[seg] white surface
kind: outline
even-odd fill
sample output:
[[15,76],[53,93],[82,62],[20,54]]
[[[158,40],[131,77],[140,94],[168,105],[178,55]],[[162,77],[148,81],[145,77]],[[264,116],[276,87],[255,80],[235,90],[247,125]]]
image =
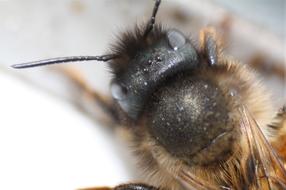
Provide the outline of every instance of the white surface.
[[1,106],[0,113],[1,117],[0,134],[0,189],[6,190],[25,189],[34,190],[38,189],[55,190],[55,189],[64,190],[73,189],[81,187],[100,185],[114,185],[128,180],[128,173],[118,155],[118,151],[114,146],[117,140],[112,139],[108,133],[76,111],[70,106],[30,87],[13,78],[4,75],[0,72],[0,87],[7,87],[1,94],[0,104]]

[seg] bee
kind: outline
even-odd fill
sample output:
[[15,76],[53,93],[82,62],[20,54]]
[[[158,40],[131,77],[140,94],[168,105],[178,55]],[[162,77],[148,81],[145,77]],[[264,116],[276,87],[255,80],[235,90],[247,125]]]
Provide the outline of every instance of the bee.
[[106,98],[98,92],[92,90],[81,80],[72,76],[84,90],[89,92],[114,124],[124,127],[128,132],[135,155],[148,183],[129,183],[110,188],[95,187],[90,189],[101,190],[105,189],[126,190],[133,190],[140,189],[145,190],[166,189],[175,190],[188,189],[210,190],[225,189],[248,189],[253,190],[286,189],[286,172],[285,168],[286,150],[286,107],[276,112],[271,104],[270,96],[257,78],[252,68],[224,55],[220,39],[213,28],[209,27],[201,29],[198,47],[180,31],[173,28],[166,28],[155,22],[161,0],[156,0],[150,20],[145,24],[122,34],[121,38],[112,47],[107,54],[99,56],[80,56],[56,58],[14,65],[12,67],[18,69],[71,62],[82,61],[100,61],[108,63],[113,74],[113,78],[110,85],[112,98]]

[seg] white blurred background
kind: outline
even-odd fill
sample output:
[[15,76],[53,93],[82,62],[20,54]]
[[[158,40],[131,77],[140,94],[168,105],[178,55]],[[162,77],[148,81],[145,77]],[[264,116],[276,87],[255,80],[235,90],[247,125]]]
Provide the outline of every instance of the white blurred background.
[[[0,189],[72,189],[91,186],[113,186],[117,184],[140,178],[125,142],[119,138],[114,138],[114,134],[106,127],[97,122],[76,108],[73,103],[78,97],[71,84],[66,81],[57,71],[57,66],[13,71],[9,66],[13,64],[53,57],[77,55],[101,55],[108,49],[108,45],[115,40],[118,33],[131,28],[137,22],[147,21],[153,7],[152,0],[14,0],[0,0],[0,146]],[[196,39],[200,28],[209,24],[219,27],[228,17],[231,21],[226,52],[246,63],[251,60],[253,55],[263,55],[268,64],[276,64],[285,68],[285,1],[281,0],[269,1],[253,0],[249,1],[209,0],[163,0],[157,20],[170,26],[177,27]],[[70,64],[80,70],[92,86],[108,96],[110,75],[107,67],[102,63],[87,62]],[[281,105],[286,103],[285,86],[285,81],[261,73],[261,78],[273,93],[273,102],[277,108]]]

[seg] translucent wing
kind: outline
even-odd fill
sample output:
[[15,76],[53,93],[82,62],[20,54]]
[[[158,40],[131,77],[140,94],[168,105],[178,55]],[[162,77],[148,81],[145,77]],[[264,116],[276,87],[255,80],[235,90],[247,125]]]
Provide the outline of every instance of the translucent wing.
[[240,111],[242,116],[242,120],[241,125],[242,133],[247,137],[248,147],[250,151],[250,157],[255,165],[254,176],[256,177],[256,181],[254,182],[254,186],[258,189],[268,190],[269,189],[285,189],[286,185],[286,171],[281,160],[280,160],[275,151],[270,144],[264,135],[259,125],[251,114],[246,107],[242,107]]

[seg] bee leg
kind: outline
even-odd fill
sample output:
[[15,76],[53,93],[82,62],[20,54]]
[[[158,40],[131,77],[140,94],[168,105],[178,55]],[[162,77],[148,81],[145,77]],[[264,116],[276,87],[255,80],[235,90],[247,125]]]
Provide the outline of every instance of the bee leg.
[[102,117],[105,118],[100,120],[105,124],[110,125],[118,124],[119,120],[118,119],[117,111],[115,109],[114,103],[110,97],[107,97],[96,91],[87,83],[83,76],[78,70],[71,67],[61,67],[59,70],[62,74],[70,80],[77,89],[78,94],[76,94],[74,99],[75,99],[74,103],[83,111],[94,116],[94,111],[90,111],[96,107],[93,103],[96,103],[107,117],[108,118]]
[[286,104],[278,113],[273,124],[269,125],[274,131],[275,136],[275,140],[274,138],[271,143],[273,147],[277,150],[279,156],[285,159],[286,161]]
[[211,66],[219,63],[219,60],[222,52],[221,43],[221,42],[218,38],[214,28],[210,27],[209,27],[202,29],[200,32],[200,52],[204,57],[209,65]]
[[131,184],[125,184],[117,186],[113,188],[105,187],[96,187],[90,188],[78,189],[81,190],[156,190],[160,189],[149,185],[136,183],[137,184],[133,183],[129,183]]

